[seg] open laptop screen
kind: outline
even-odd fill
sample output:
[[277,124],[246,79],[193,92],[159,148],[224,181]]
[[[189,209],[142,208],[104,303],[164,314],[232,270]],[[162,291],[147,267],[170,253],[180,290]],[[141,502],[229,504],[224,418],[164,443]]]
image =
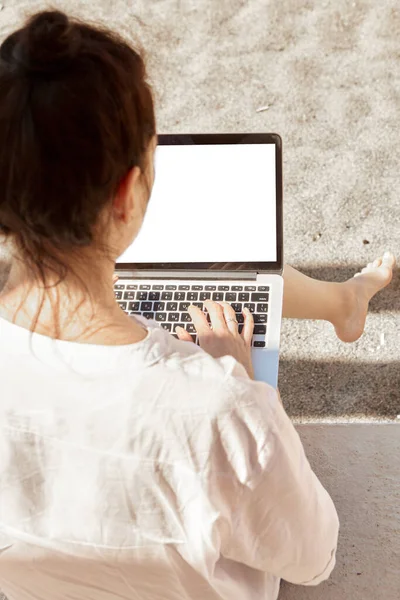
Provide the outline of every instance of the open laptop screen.
[[[217,143],[216,138],[213,143],[188,143],[164,144],[162,138],[155,152],[155,182],[141,229],[133,243],[117,260],[118,266],[134,264],[136,268],[200,269],[223,268],[223,263],[230,263],[229,269],[235,270],[257,262],[261,270],[265,263],[277,263],[277,150],[273,139],[268,143]],[[192,139],[200,136],[191,135]]]

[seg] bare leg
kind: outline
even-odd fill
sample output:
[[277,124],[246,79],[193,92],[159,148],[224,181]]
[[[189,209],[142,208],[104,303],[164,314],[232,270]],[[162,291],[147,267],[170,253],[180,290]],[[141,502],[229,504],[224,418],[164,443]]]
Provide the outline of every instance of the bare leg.
[[351,342],[359,338],[363,332],[370,299],[379,291],[390,283],[395,262],[393,255],[389,254],[381,259],[377,259],[348,281],[342,283],[326,282],[313,279],[301,273],[288,265],[285,265],[283,273],[284,282],[283,317],[290,318],[321,320],[329,321],[334,325],[337,335],[342,341]]
[[304,319],[334,321],[338,311],[342,310],[346,301],[343,285],[339,283],[327,282],[313,279],[301,273],[289,265],[285,265],[283,273],[284,283],[283,310],[283,317],[287,318]]

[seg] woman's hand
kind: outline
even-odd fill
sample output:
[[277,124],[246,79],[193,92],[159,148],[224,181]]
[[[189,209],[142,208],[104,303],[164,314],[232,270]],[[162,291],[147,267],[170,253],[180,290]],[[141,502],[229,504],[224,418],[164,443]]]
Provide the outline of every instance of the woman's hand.
[[[239,333],[234,310],[229,303],[206,300],[204,306],[210,314],[212,329],[210,327],[205,314],[196,305],[189,305],[188,310],[196,329],[199,339],[200,346],[213,357],[217,358],[227,355],[233,356],[239,362],[243,365],[250,378],[254,380],[254,374],[251,355],[251,344],[254,327],[254,320],[250,311],[242,310],[244,317],[244,325],[242,333]],[[180,340],[193,342],[192,336],[185,330],[180,328],[175,332]]]

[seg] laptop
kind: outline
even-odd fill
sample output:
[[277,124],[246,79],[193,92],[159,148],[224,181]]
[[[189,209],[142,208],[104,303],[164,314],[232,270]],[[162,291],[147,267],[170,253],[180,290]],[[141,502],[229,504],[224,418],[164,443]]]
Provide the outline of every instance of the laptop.
[[264,133],[234,133],[230,134],[160,134],[155,152],[155,181],[142,226],[135,240],[116,261],[115,272],[120,278],[114,286],[117,301],[128,315],[138,315],[153,320],[176,338],[175,328],[178,324],[192,334],[193,343],[200,344],[187,308],[191,303],[203,309],[205,299],[228,302],[234,309],[241,333],[244,320],[242,309],[247,306],[253,314],[254,328],[251,349],[255,379],[277,388],[283,289],[282,142],[279,135]]

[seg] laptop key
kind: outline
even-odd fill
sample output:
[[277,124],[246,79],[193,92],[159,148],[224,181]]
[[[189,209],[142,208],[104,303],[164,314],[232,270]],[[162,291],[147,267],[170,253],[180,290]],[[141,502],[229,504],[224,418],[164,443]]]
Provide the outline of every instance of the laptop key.
[[140,308],[140,309],[142,312],[147,311],[151,311],[153,307],[151,302],[142,302]]
[[257,302],[268,302],[269,298],[269,294],[264,292],[262,293],[252,293],[251,296],[251,300]]
[[118,302],[118,303],[122,310],[126,310],[127,308],[127,302]]
[[257,314],[253,315],[254,324],[255,323],[267,323],[267,314],[263,313],[265,314]]
[[205,288],[206,291],[211,291],[216,290],[216,286],[214,285],[206,285]]
[[119,291],[115,292],[115,297],[117,300],[121,300],[123,295],[123,292],[122,291]]
[[232,291],[241,291],[243,290],[243,286],[236,285],[231,287]]
[[158,301],[160,298],[160,292],[152,291],[149,293],[148,299],[154,301]]
[[154,319],[154,312],[144,312],[143,315],[146,319]]
[[139,311],[140,307],[140,302],[130,302],[128,306],[128,309],[131,311]]
[[266,325],[259,324],[255,324],[253,334],[266,334]]
[[236,319],[238,322],[239,323],[244,323],[244,315],[241,313],[235,315]]
[[190,333],[196,333],[196,329],[194,324],[192,323],[187,323],[186,326],[186,330]]
[[174,300],[185,300],[185,292],[181,291],[176,291],[174,295]]
[[123,284],[115,284],[114,287],[115,290],[123,290],[125,289],[125,285]]
[[264,313],[268,312],[268,304],[257,304],[257,312],[260,313]]
[[254,340],[252,345],[255,347],[265,347],[266,344],[265,341],[258,340]]
[[259,286],[257,289],[260,291],[269,291],[269,286]]
[[154,290],[162,290],[164,289],[164,285],[162,284],[155,284],[157,285],[153,285],[152,288]]
[[198,292],[196,292],[190,291],[192,292],[188,292],[187,297],[186,299],[190,302],[197,301],[198,299]]
[[232,292],[227,292],[225,295],[225,301],[228,302],[235,302],[237,298],[237,294]]
[[[179,310],[181,312],[183,312],[187,310],[190,304],[190,302],[180,302],[179,305]],[[171,309],[174,310],[178,310],[178,309]],[[169,310],[168,307],[167,310]]]
[[256,291],[257,287],[256,289],[256,286],[245,286],[245,291]]
[[141,284],[139,287],[140,290],[148,290],[152,287],[148,284]]
[[218,286],[218,291],[229,291],[229,286],[225,285],[222,285]]
[[136,300],[143,300],[141,301],[147,300],[148,296],[148,292],[142,291],[138,291],[140,292],[136,292]]
[[[170,312],[171,311],[177,311],[178,309],[178,303],[176,302],[167,302],[166,307],[166,311]],[[181,308],[180,310],[182,310]]]
[[129,290],[137,290],[138,286],[137,284],[130,284],[125,287]]
[[250,299],[250,295],[247,293],[239,293],[238,298],[239,301],[242,302],[248,301]]
[[173,295],[172,292],[162,292],[161,296],[161,300],[172,300]]
[[200,293],[200,301],[204,301],[208,299],[211,299],[211,293],[209,292],[204,292]]
[[188,285],[179,285],[178,288],[178,290],[189,290],[190,288],[190,286]]
[[236,313],[241,313],[242,309],[242,304],[240,303],[232,303],[231,306],[235,312]]
[[182,312],[181,319],[184,322],[192,322],[192,320],[190,314],[187,312],[183,313]]
[[168,290],[175,290],[177,289],[177,285],[171,284],[169,284],[165,286],[165,289]]
[[199,291],[203,290],[203,285],[192,285],[191,289],[194,290]]
[[212,300],[215,301],[223,301],[224,299],[224,294],[221,292],[214,292],[212,295]]
[[165,302],[155,302],[153,307],[154,311],[161,311],[165,310]]
[[171,332],[172,327],[171,323],[161,323],[161,327],[165,329],[170,332]]
[[251,313],[254,313],[255,311],[255,304],[251,303],[244,303],[243,306],[243,308],[248,308]]
[[173,322],[178,322],[179,320],[179,313],[175,312],[171,312],[173,313],[168,313],[168,321]]
[[155,315],[155,320],[158,321],[166,321],[167,319],[167,314],[164,312],[156,312]]
[[124,294],[124,300],[134,300],[135,298],[135,292],[133,291],[125,291]]

